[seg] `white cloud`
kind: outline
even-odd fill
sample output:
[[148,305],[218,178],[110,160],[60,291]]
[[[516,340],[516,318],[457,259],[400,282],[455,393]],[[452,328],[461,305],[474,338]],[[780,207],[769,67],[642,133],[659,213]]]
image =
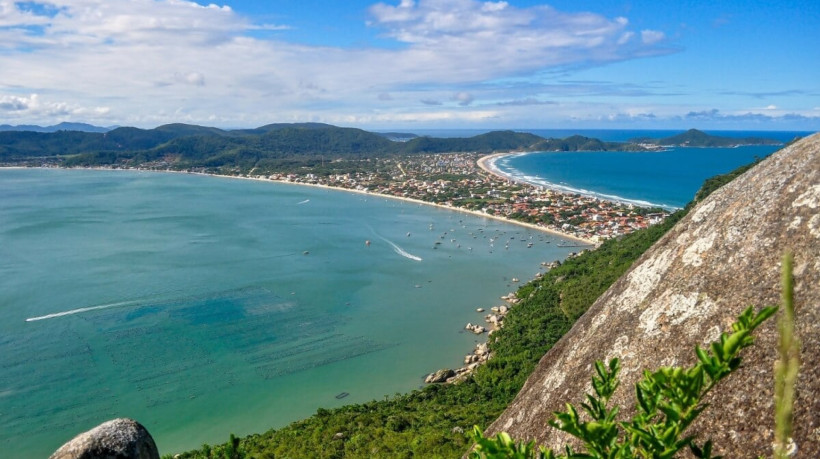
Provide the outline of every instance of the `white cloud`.
[[30,98],[21,97],[13,96],[4,96],[0,95],[0,111],[8,112],[17,111],[22,111],[28,109],[31,101]]
[[187,73],[179,73],[175,74],[175,80],[181,83],[196,86],[205,86],[205,78],[203,74],[196,72],[189,72]]
[[459,92],[454,94],[452,98],[453,100],[457,101],[459,105],[464,106],[470,105],[474,101],[474,97],[470,93],[464,92]]
[[0,95],[0,113],[4,118],[9,119],[51,118],[56,117],[84,116],[95,117],[107,114],[111,110],[107,107],[87,107],[65,102],[51,101],[43,101],[38,94],[32,94],[28,96],[18,96]]
[[[547,6],[520,8],[507,3],[469,0],[404,0],[397,4],[376,3],[369,10],[371,27],[404,46],[389,48],[311,46],[283,41],[277,34],[266,39],[254,38],[254,30],[288,30],[288,25],[256,24],[227,6],[205,5],[179,0],[49,0],[48,12],[21,8],[21,4],[0,0],[0,106],[37,121],[47,116],[87,116],[86,121],[114,124],[152,125],[176,121],[199,122],[215,120],[231,126],[263,124],[280,120],[342,119],[346,114],[360,120],[379,112],[379,118],[413,116],[418,103],[434,106],[452,97],[465,113],[483,113],[475,119],[487,119],[477,100],[491,100],[481,95],[499,78],[526,77],[537,72],[578,64],[594,65],[662,52],[635,40],[626,18],[608,18],[594,13],[565,13]],[[642,41],[664,35],[660,32],[642,31]],[[30,97],[19,94],[39,94],[37,109],[32,109]],[[492,100],[516,100],[520,96]]]
[[641,39],[644,44],[654,44],[659,42],[665,39],[665,35],[663,32],[651,30],[641,30]]

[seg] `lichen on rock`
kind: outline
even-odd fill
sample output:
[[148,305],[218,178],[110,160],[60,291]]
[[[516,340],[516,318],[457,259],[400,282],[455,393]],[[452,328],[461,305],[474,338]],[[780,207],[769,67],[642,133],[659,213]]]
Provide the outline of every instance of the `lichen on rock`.
[[132,419],[118,418],[104,423],[86,432],[79,434],[52,454],[49,459],[159,459],[157,447],[153,439],[145,427]]
[[[780,303],[780,258],[786,250],[794,252],[795,300],[797,333],[803,343],[795,409],[794,439],[801,457],[820,457],[820,365],[820,241],[820,133],[784,148],[706,198],[651,248],[593,304],[574,326],[542,359],[513,403],[485,433],[490,436],[504,430],[520,441],[534,440],[556,450],[573,441],[568,435],[545,425],[555,411],[563,410],[566,402],[577,406],[583,401],[593,362],[618,355],[622,359],[621,384],[611,402],[625,408],[621,415],[625,419],[634,413],[635,396],[632,388],[644,369],[654,369],[668,364],[687,365],[695,363],[694,347],[715,339],[748,305],[762,307]],[[777,358],[775,321],[769,321],[758,329],[756,345],[744,351],[744,365],[707,396],[710,406],[686,433],[714,439],[716,453],[729,457],[770,457],[773,437],[773,364]]]

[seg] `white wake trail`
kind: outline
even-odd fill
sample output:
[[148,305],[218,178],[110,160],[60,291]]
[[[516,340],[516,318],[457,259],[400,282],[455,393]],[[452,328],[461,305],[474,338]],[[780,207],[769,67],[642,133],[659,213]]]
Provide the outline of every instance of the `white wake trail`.
[[386,242],[393,247],[394,251],[398,254],[409,259],[417,261],[422,261],[422,258],[415,255],[409,253],[404,250],[396,244],[389,240],[383,237],[379,236],[378,237]]
[[96,310],[112,308],[137,303],[134,301],[127,301],[125,302],[121,302],[89,307],[81,308],[60,312],[45,315],[36,317],[27,318],[25,322],[30,322],[66,316]]
[[374,235],[388,244],[394,249],[394,252],[406,258],[416,261],[422,261],[423,259],[406,251],[399,246],[393,242],[382,236],[376,232],[373,228],[368,226]]

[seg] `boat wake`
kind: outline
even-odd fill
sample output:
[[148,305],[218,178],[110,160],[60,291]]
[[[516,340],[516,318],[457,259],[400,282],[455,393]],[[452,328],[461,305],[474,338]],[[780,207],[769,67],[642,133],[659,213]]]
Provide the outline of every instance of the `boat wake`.
[[406,258],[416,261],[422,261],[423,259],[406,251],[399,246],[393,242],[377,233],[373,228],[370,228],[372,233],[377,237],[382,240],[388,244],[393,248],[394,252]]
[[91,311],[111,308],[134,304],[138,303],[135,301],[127,301],[123,302],[119,302],[96,306],[81,308],[60,312],[35,317],[27,318],[25,322],[30,322],[43,320],[77,314]]

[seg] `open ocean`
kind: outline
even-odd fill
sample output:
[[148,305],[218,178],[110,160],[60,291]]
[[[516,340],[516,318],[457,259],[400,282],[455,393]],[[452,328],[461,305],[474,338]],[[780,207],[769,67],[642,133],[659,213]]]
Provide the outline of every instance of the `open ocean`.
[[517,288],[511,278],[530,279],[541,269],[540,262],[562,259],[577,248],[559,247],[563,239],[510,224],[393,199],[301,186],[183,174],[43,169],[0,169],[0,449],[14,457],[46,457],[71,437],[113,417],[132,417],[147,426],[165,455],[227,440],[230,433],[244,435],[282,426],[326,408],[376,399],[421,387],[424,375],[441,367],[458,367],[477,342],[485,340],[462,330],[467,322],[484,323],[476,308],[501,304],[499,297]]
[[781,146],[740,146],[735,148],[670,148],[664,151],[646,152],[550,152],[514,154],[496,160],[495,165],[502,172],[517,180],[566,192],[583,194],[643,206],[662,207],[668,209],[682,208],[691,200],[706,178],[729,172],[758,158],[763,158],[778,150]]

